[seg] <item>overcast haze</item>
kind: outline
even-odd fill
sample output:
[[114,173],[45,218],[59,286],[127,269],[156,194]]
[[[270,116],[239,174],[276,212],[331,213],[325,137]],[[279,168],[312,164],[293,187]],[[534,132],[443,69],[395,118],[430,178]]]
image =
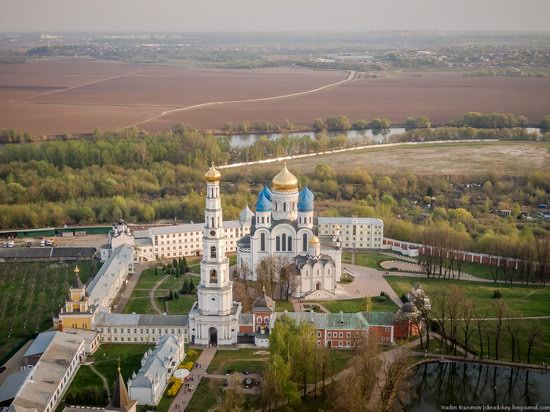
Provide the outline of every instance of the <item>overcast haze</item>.
[[393,29],[408,30],[549,30],[550,0],[544,0],[232,0],[22,0],[0,0],[0,31],[360,31]]

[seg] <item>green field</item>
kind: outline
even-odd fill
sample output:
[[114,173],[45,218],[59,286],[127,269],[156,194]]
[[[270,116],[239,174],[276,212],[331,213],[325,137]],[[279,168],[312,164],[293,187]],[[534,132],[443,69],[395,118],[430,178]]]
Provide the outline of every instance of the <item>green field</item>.
[[[203,412],[209,411],[217,405],[221,405],[223,397],[223,389],[224,379],[210,379],[206,378],[201,380],[200,384],[196,387],[195,392],[191,400],[186,409],[190,411]],[[219,408],[215,409],[219,411]]]
[[256,372],[261,372],[263,369],[269,358],[269,352],[267,349],[243,348],[244,349],[232,350],[218,350],[215,356],[209,366],[207,373],[212,374],[225,374],[227,370],[232,369],[237,372],[249,371]]
[[432,302],[435,294],[446,289],[451,285],[459,286],[462,290],[465,296],[473,300],[478,313],[489,316],[494,315],[494,310],[492,306],[494,302],[493,295],[494,291],[498,289],[502,294],[502,298],[509,308],[521,315],[526,316],[550,316],[550,287],[514,285],[506,285],[458,280],[432,279],[423,279],[394,276],[386,276],[386,279],[399,296],[410,291],[413,284],[419,281],[428,295],[432,297]]
[[[333,313],[344,312],[358,312],[367,310],[365,298],[356,298],[358,299],[338,300],[315,302],[321,304],[328,310]],[[396,304],[390,299],[388,299],[384,302],[378,302],[371,297],[370,308],[368,309],[372,312],[395,312],[398,308]]]
[[[102,344],[96,352],[92,355],[88,356],[87,362],[92,362],[97,371],[107,380],[110,393],[112,392],[116,376],[119,358],[120,360],[121,373],[126,383],[134,371],[137,373],[141,366],[141,361],[143,354],[152,346],[145,344]],[[107,405],[107,397],[103,388],[102,381],[90,366],[82,365],[79,369],[74,379],[66,393],[65,397],[78,394],[82,394],[89,390],[99,389],[104,397],[99,404]]]
[[[41,262],[0,263],[0,364],[2,364],[17,347],[36,334],[52,327],[52,317],[57,315],[66,298],[69,286],[73,278],[74,264]],[[91,262],[79,262],[81,281],[85,282],[98,271],[99,264],[96,260]]]
[[[497,289],[501,292],[503,301],[512,312],[512,317],[523,316],[550,316],[550,287],[511,285],[495,285],[488,283],[465,281],[430,279],[424,279],[420,281],[435,307],[432,313],[436,314],[438,310],[435,296],[440,292],[447,289],[451,285],[455,285],[461,288],[465,296],[473,301],[475,308],[482,317],[495,317],[495,312],[493,294]],[[537,342],[533,347],[532,362],[550,362],[550,319],[524,319],[520,320],[504,320],[501,332],[502,337],[499,345],[500,359],[508,361],[512,359],[511,352],[511,338],[505,326],[510,322],[520,327],[519,340],[519,350],[522,361],[527,362],[527,336],[531,327],[537,324],[541,329],[541,334]],[[398,295],[410,291],[411,286],[419,279],[394,276],[385,277]],[[496,322],[491,320],[483,321],[482,334],[484,341],[484,356],[487,356],[487,334],[491,341],[496,334]],[[481,346],[474,319],[470,327],[475,329],[473,334],[469,341],[470,348],[478,354]],[[459,341],[464,342],[463,333],[459,332]],[[491,359],[494,355],[494,347],[491,343]],[[432,319],[436,318],[432,315]]]
[[197,288],[200,279],[196,276],[188,276],[190,275],[176,277],[172,275],[163,275],[159,267],[157,276],[154,273],[154,268],[150,268],[143,271],[137,284],[129,300],[124,309],[124,313],[132,313],[151,314],[156,313],[153,308],[149,299],[150,290],[162,279],[162,282],[157,289],[155,295],[159,307],[161,311],[165,311],[170,314],[187,314],[196,300],[196,295],[180,295],[179,298],[166,302],[167,307],[165,308],[163,298],[169,294],[171,288],[174,292],[179,291],[186,279],[191,279]]
[[[378,270],[386,270],[380,266],[380,262],[391,260],[399,260],[399,257],[391,257],[385,254],[377,252],[356,252],[356,258],[355,265],[367,267]],[[342,252],[342,263],[347,263],[351,264],[352,260],[352,252]]]

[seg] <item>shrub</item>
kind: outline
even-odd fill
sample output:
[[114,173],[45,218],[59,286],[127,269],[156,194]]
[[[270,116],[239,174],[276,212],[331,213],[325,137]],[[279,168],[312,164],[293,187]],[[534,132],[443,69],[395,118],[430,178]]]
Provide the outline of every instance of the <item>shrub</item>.
[[181,379],[173,378],[173,382],[171,387],[168,389],[167,394],[167,395],[172,397],[176,396],[182,385],[182,381]]
[[403,303],[405,303],[409,302],[409,301],[406,294],[404,293],[403,293],[400,298]]
[[387,300],[386,296],[375,296],[371,298],[372,303],[373,302],[380,303],[385,303]]
[[502,294],[499,290],[495,290],[492,297],[494,299],[500,299],[502,298]]

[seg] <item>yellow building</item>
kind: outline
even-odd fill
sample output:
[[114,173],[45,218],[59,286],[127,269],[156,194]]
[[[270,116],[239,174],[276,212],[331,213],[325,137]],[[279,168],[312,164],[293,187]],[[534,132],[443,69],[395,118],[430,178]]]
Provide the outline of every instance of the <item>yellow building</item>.
[[88,298],[85,286],[81,281],[79,275],[79,269],[77,265],[74,271],[75,275],[72,283],[69,289],[69,294],[64,306],[59,314],[57,324],[57,328],[62,331],[64,328],[87,329],[91,329],[94,312],[89,305]]

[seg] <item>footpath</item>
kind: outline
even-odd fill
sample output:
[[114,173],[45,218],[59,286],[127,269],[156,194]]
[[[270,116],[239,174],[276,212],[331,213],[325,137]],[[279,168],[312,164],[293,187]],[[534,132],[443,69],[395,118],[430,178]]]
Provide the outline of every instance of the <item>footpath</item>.
[[170,405],[169,412],[180,412],[186,409],[200,383],[217,351],[217,347],[212,346],[204,349],[201,353],[197,361],[202,366],[199,368],[193,368],[189,376],[194,380],[190,383],[194,386],[194,390],[189,390],[183,386],[182,387]]

